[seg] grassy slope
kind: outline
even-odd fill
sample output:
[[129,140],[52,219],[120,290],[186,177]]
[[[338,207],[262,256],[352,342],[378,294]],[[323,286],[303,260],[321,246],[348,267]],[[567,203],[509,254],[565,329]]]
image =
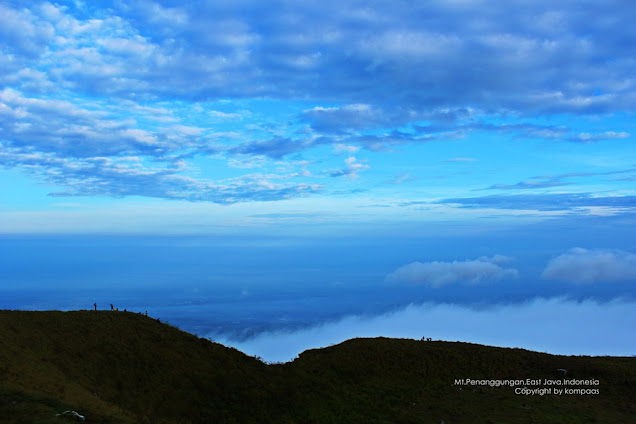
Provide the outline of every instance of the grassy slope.
[[[580,357],[555,356],[517,349],[503,349],[463,343],[434,342],[388,339],[355,339],[324,349],[305,351],[293,364],[267,365],[236,350],[219,345],[134,313],[81,311],[73,312],[40,312],[0,311],[0,422],[54,423],[65,420],[55,415],[69,408],[87,416],[87,422],[118,423],[205,423],[209,422],[236,423],[438,423],[443,419],[447,424],[484,422],[499,423],[634,423],[636,411],[636,358]],[[520,396],[510,387],[460,387],[453,384],[456,378],[493,379],[558,378],[556,368],[567,368],[573,378],[599,378],[601,394],[597,396]]]

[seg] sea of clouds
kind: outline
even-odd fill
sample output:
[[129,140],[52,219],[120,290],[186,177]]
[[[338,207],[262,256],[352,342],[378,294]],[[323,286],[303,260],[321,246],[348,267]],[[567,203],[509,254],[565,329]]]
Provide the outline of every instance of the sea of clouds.
[[636,327],[636,302],[616,300],[604,303],[589,301],[579,302],[556,298],[534,300],[520,304],[497,305],[481,308],[448,304],[413,304],[386,314],[371,317],[354,315],[302,329],[263,332],[245,340],[239,340],[212,334],[208,335],[219,342],[260,358],[267,362],[284,362],[292,360],[304,350],[329,346],[354,337],[386,337],[418,339],[430,336],[433,340],[460,341],[503,347],[517,347],[536,351],[567,355],[594,355],[631,356],[636,353],[636,340],[632,336]]

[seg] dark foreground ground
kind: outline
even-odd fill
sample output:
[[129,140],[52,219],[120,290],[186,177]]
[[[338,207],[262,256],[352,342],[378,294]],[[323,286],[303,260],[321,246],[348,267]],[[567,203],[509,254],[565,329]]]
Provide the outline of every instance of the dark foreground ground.
[[[353,339],[332,347],[306,351],[292,363],[268,365],[237,351],[135,313],[90,311],[56,312],[0,311],[0,423],[55,423],[70,422],[105,423],[438,423],[635,423],[636,419],[636,358],[564,356],[462,343],[392,339]],[[524,385],[495,387],[455,383],[458,379],[524,380]],[[515,394],[524,387],[529,390],[545,388],[599,390],[582,394]],[[566,379],[597,380],[599,384],[546,385],[544,379],[564,381],[558,369],[567,369]],[[58,415],[68,410],[84,415],[85,421],[71,414]],[[525,379],[540,380],[526,383]]]

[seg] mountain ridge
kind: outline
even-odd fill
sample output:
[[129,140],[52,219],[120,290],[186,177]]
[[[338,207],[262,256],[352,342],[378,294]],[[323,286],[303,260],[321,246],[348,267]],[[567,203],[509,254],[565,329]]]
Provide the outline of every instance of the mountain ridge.
[[[71,415],[57,415],[69,409],[86,417],[84,422],[107,423],[357,423],[469,423],[474,422],[531,423],[633,422],[636,412],[636,357],[559,356],[513,348],[500,348],[461,342],[422,341],[384,338],[356,338],[326,348],[306,350],[290,363],[266,364],[237,350],[182,331],[175,327],[138,313],[101,311],[0,311],[0,418],[7,423],[50,423],[79,420]],[[599,394],[575,395],[525,395],[514,392],[522,387],[457,384],[459,380],[539,380],[562,381],[564,377],[559,370],[567,370],[567,379],[598,379],[599,386],[571,386],[580,389],[599,389]],[[540,383],[527,388],[548,388]]]

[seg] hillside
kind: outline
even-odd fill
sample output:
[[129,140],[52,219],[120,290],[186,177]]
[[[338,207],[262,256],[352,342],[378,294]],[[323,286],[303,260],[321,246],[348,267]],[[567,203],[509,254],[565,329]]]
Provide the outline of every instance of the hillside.
[[[133,313],[100,311],[46,312],[0,311],[0,423],[52,423],[80,421],[72,416],[57,416],[65,410],[77,411],[89,423],[438,423],[615,423],[634,423],[636,415],[636,358],[557,356],[517,349],[507,349],[455,342],[418,341],[398,339],[353,339],[332,347],[305,351],[292,363],[267,365],[234,349],[192,335],[148,317]],[[567,369],[567,379],[598,379],[599,386],[574,385],[570,388],[599,389],[599,394],[526,395],[515,394],[515,387],[496,387],[454,384],[456,379],[540,379],[563,380],[557,369]],[[528,390],[548,386],[527,384]]]

